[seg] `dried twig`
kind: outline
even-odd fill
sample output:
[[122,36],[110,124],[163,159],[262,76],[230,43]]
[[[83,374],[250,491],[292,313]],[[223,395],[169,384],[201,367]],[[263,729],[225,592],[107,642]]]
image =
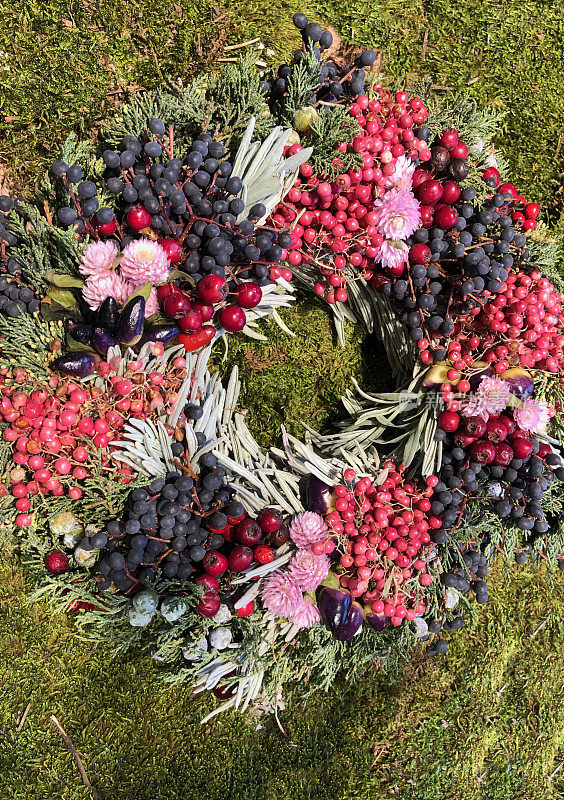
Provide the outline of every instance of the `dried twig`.
[[547,624],[549,620],[550,614],[552,609],[550,607],[549,609],[549,613],[547,617],[536,629],[530,636],[531,639],[533,639]]
[[224,47],[224,51],[229,51],[249,46],[260,42],[260,36],[255,38],[238,44],[229,45]]
[[20,718],[18,723],[17,730],[19,732],[21,732],[25,723],[25,721],[28,715],[29,711],[31,707],[31,702],[29,702]]
[[90,781],[84,767],[77,749],[68,735],[60,723],[54,715],[51,715],[50,719],[61,735],[62,736],[74,759],[81,777],[83,784],[90,789],[94,800],[98,800],[99,796]]
[[552,780],[557,773],[561,770],[564,765],[564,761],[563,761],[558,764],[558,765],[548,777],[548,780]]
[[427,48],[429,32],[429,28],[428,26],[425,30],[424,35],[422,46],[421,57],[422,61],[425,61],[427,53]]

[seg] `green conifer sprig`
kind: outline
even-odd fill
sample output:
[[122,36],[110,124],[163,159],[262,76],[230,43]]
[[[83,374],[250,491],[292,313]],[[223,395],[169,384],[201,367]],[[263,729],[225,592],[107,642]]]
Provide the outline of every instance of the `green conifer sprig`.
[[[362,156],[356,152],[336,153],[336,147],[343,142],[352,141],[361,129],[355,119],[350,116],[345,108],[337,107],[327,114],[322,110],[313,120],[307,134],[305,142],[314,149],[313,153],[309,161],[317,174],[322,174],[327,180],[332,181],[336,176],[362,164]],[[337,155],[339,160],[337,164],[332,163]]]
[[229,64],[218,74],[198,77],[185,86],[179,81],[168,79],[164,86],[153,91],[140,93],[122,107],[119,116],[103,129],[101,140],[103,147],[118,147],[126,133],[139,136],[146,130],[148,120],[155,116],[174,128],[173,139],[175,156],[182,155],[192,140],[205,129],[227,141],[229,151],[233,152],[238,145],[250,117],[256,117],[256,133],[263,138],[275,125],[275,120],[271,117],[260,86],[260,79],[253,54],[249,54],[235,64]]
[[[2,339],[2,345],[0,351],[0,367],[12,368],[15,364],[26,369],[31,380],[43,384],[47,383],[51,373],[49,365],[54,356],[50,346],[53,341],[57,339],[61,340],[63,336],[63,329],[61,324],[57,322],[46,323],[41,321],[37,313],[32,315],[24,314],[14,319],[9,319],[0,315],[0,335]],[[33,388],[37,388],[36,383],[31,383]],[[24,382],[22,386],[28,385]]]
[[292,70],[292,74],[287,78],[287,92],[280,106],[280,123],[284,126],[293,126],[294,116],[297,110],[308,105],[310,97],[320,83],[321,69],[321,63],[314,54],[313,46],[305,50],[303,58]]
[[74,277],[78,276],[78,265],[80,257],[80,249],[77,238],[72,229],[65,229],[57,226],[52,219],[46,217],[45,209],[38,204],[21,201],[18,205],[18,214],[12,213],[9,218],[9,229],[18,239],[17,244],[11,247],[10,251],[21,266],[23,278],[38,290],[43,290],[48,286],[47,274],[51,272],[60,273]]

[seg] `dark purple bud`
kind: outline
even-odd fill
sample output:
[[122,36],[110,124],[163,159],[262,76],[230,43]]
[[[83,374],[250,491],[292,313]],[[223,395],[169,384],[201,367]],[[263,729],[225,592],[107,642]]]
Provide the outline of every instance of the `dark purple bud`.
[[161,343],[165,346],[173,342],[177,337],[181,330],[175,325],[170,325],[164,324],[145,328],[142,336],[138,343],[135,346],[135,350],[139,350],[143,345],[149,342],[156,343]]
[[53,362],[53,368],[65,375],[73,377],[85,377],[93,373],[96,364],[101,359],[97,354],[89,352],[76,352],[78,353],[69,354],[61,356]]
[[329,512],[333,494],[333,488],[313,475],[310,475],[307,488],[308,500],[308,509],[323,515]]
[[334,636],[340,627],[345,623],[350,611],[353,599],[350,592],[331,588],[325,586],[322,590],[317,603],[321,618]]
[[376,631],[381,632],[386,628],[388,622],[388,618],[383,614],[377,614],[369,610],[365,615],[365,619],[368,625]]
[[[77,342],[83,345],[91,345],[92,341],[92,328],[89,326],[81,324],[76,324],[69,332],[69,338],[73,339]],[[72,345],[70,344],[67,346],[72,347]]]
[[119,343],[109,331],[101,327],[95,327],[92,338],[92,343],[96,350],[105,358],[107,355],[109,348],[117,345]]
[[472,374],[469,378],[470,385],[472,390],[476,390],[480,384],[481,380],[485,377],[492,377],[494,374],[493,370],[489,367],[485,367],[479,371]]
[[97,326],[105,329],[112,333],[113,333],[117,323],[119,315],[119,310],[117,302],[112,296],[108,296],[103,302],[97,310],[96,319]]
[[134,345],[142,338],[144,327],[145,299],[139,295],[130,299],[119,316],[116,327],[115,332],[116,337],[119,343],[126,345]]
[[498,376],[509,384],[510,392],[518,398],[526,397],[532,394],[534,389],[534,382],[532,376],[526,369],[515,367],[508,370]]
[[357,634],[361,627],[363,622],[364,616],[362,607],[356,602],[352,602],[349,612],[344,622],[337,630],[334,634],[335,638],[340,641],[347,641]]

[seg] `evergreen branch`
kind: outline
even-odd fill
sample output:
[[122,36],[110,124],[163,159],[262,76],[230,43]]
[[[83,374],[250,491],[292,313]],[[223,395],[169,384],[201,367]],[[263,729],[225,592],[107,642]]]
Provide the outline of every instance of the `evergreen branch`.
[[564,230],[549,229],[544,223],[540,223],[535,230],[529,233],[527,239],[528,257],[523,265],[527,269],[537,268],[551,281],[558,291],[564,291],[564,278],[562,274],[564,263]]
[[40,383],[47,383],[51,373],[49,365],[53,355],[50,346],[54,340],[62,340],[64,335],[62,325],[57,322],[46,323],[41,321],[38,314],[24,314],[19,317],[8,319],[0,315],[0,367],[11,368],[15,365],[26,369],[30,377]]
[[280,107],[278,111],[280,124],[293,127],[295,113],[299,109],[309,104],[310,99],[319,85],[321,76],[321,64],[314,52],[313,46],[309,46],[305,51],[301,61],[293,67],[291,75],[287,79],[287,92],[280,103]]
[[360,133],[361,128],[344,107],[336,107],[330,110],[320,112],[313,120],[305,138],[307,145],[313,147],[313,153],[309,160],[316,174],[323,174],[327,180],[333,181],[337,175],[360,166],[363,162],[362,155],[351,151],[344,153],[336,152],[336,148],[343,142],[350,142]]
[[18,202],[17,212],[11,213],[9,219],[9,229],[18,239],[18,243],[10,248],[10,253],[21,266],[23,278],[40,291],[48,285],[46,274],[50,272],[61,273],[77,277],[79,273],[77,269],[80,257],[80,249],[77,238],[72,228],[67,229],[59,228],[46,218],[44,209],[27,202]]

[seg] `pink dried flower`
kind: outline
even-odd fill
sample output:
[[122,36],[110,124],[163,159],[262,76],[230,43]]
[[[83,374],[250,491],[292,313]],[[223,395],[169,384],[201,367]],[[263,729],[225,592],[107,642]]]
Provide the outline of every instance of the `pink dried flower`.
[[289,566],[289,573],[298,583],[301,590],[307,593],[313,592],[328,575],[330,564],[328,556],[324,554],[316,555],[309,549],[300,549],[295,554]]
[[395,164],[395,170],[393,174],[387,178],[386,185],[389,188],[394,188],[403,191],[410,191],[412,188],[412,178],[415,167],[415,163],[402,154],[397,160]]
[[287,619],[298,611],[303,601],[302,593],[296,580],[286,572],[278,571],[266,578],[261,590],[260,595],[265,608],[277,617],[282,617]]
[[320,615],[316,604],[310,597],[304,596],[301,603],[294,611],[289,618],[289,621],[300,628],[309,628],[320,621]]
[[82,291],[84,299],[93,310],[97,309],[107,297],[111,296],[117,301],[118,305],[124,306],[134,289],[132,285],[126,280],[115,272],[111,271],[106,273],[93,274],[88,277]]
[[111,239],[106,241],[99,241],[88,244],[81,256],[81,260],[79,264],[79,271],[84,275],[95,275],[104,273],[113,269],[115,259],[118,253],[118,246],[116,242]]
[[551,416],[550,409],[546,401],[540,399],[526,398],[520,407],[515,409],[513,415],[516,423],[520,429],[534,434],[539,432],[546,428]]
[[408,258],[409,249],[405,243],[401,241],[385,240],[381,246],[377,258],[380,262],[383,268],[395,268],[406,262]]
[[152,287],[148,298],[146,302],[145,308],[145,312],[144,316],[147,318],[155,314],[159,311],[160,306],[159,305],[156,289]]
[[510,399],[510,387],[507,382],[497,377],[484,376],[475,394],[468,398],[464,403],[462,411],[463,416],[478,416],[487,421],[491,415],[495,416],[502,412],[506,407]]
[[120,270],[123,277],[131,281],[136,288],[148,282],[153,285],[157,285],[166,281],[168,277],[170,264],[168,257],[162,246],[158,243],[146,238],[131,241],[123,251],[120,262]]
[[291,538],[298,548],[308,549],[317,542],[322,542],[327,540],[329,534],[327,526],[323,518],[318,513],[306,511],[295,516],[292,520],[289,529]]
[[384,194],[383,198],[375,202],[375,209],[379,214],[380,219],[377,225],[378,232],[386,239],[405,240],[417,229],[420,219],[419,204],[412,192],[407,190],[392,189]]

